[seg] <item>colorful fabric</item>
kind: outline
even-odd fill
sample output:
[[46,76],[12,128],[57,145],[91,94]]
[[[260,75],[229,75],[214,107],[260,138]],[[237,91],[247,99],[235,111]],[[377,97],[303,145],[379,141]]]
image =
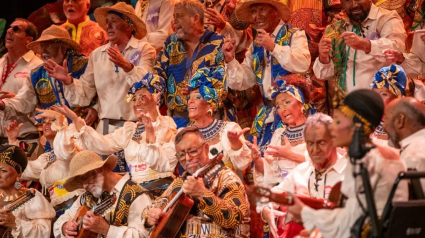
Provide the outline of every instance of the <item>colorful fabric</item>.
[[213,108],[218,109],[224,98],[226,98],[227,92],[226,76],[224,66],[219,66],[214,69],[211,69],[206,67],[198,69],[191,78],[188,83],[189,87],[187,89],[192,90],[199,88],[199,92],[206,102],[213,106]]
[[156,94],[160,93],[162,95],[159,99],[158,105],[162,105],[163,101],[163,95],[165,95],[166,91],[166,84],[164,79],[163,78],[156,75],[151,72],[149,72],[138,82],[132,85],[129,90],[126,97],[126,101],[129,102],[133,100],[135,92],[143,88],[145,88],[152,94]]
[[156,64],[154,67],[154,73],[163,78],[167,83],[167,89],[168,93],[167,98],[167,105],[169,110],[173,111],[182,112],[186,111],[187,101],[186,97],[182,92],[189,80],[198,69],[206,67],[211,71],[220,66],[224,67],[224,56],[222,50],[222,46],[224,37],[208,30],[206,30],[200,39],[200,43],[194,51],[191,58],[188,57],[187,50],[183,41],[177,38],[176,34],[170,35],[165,42],[165,46],[158,55]]
[[[262,76],[265,64],[264,61],[265,58],[269,58],[270,52],[266,51],[267,57],[265,57],[264,48],[254,40],[253,45],[253,71],[256,76],[257,82],[260,86],[264,99],[264,93],[262,80]],[[291,46],[291,40],[292,36],[297,30],[296,28],[292,28],[290,25],[284,24],[279,31],[275,39],[275,43],[281,46],[286,46],[284,45]],[[274,80],[279,77],[284,76],[291,74],[291,72],[285,70],[273,56],[270,56],[272,73],[272,85],[274,85]]]
[[18,147],[14,145],[2,145],[0,149],[0,163],[6,164],[12,167],[17,171],[20,176],[25,169],[27,165],[27,158],[25,153]]
[[272,92],[272,99],[275,99],[278,94],[283,93],[287,93],[289,94],[298,101],[303,104],[305,104],[304,97],[302,92],[300,88],[296,86],[287,84],[285,80],[277,80],[276,84],[277,85],[273,87]]
[[407,77],[405,72],[403,68],[397,65],[394,64],[390,66],[382,68],[375,74],[374,79],[371,85],[372,88],[376,88],[380,89],[385,87],[386,88],[390,90],[395,96],[400,97],[404,96],[405,94],[406,85],[407,81]]
[[117,204],[116,208],[115,208],[113,221],[111,221],[111,224],[115,226],[127,226],[128,224],[129,209],[133,201],[139,196],[148,191],[144,189],[141,186],[130,180],[128,180],[121,191]]

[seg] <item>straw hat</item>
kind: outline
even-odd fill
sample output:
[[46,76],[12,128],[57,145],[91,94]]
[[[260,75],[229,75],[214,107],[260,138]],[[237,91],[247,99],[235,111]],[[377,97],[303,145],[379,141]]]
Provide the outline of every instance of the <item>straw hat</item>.
[[104,166],[106,166],[112,171],[115,167],[117,163],[117,157],[114,155],[110,155],[107,159],[103,161],[99,155],[92,151],[85,150],[77,153],[72,159],[70,163],[70,174],[63,185],[68,192],[71,192],[77,189],[82,188],[81,184],[78,184],[74,181],[77,176],[83,175],[91,171],[95,170]]
[[119,2],[117,3],[111,7],[102,7],[98,8],[94,11],[94,15],[98,23],[101,27],[107,31],[106,18],[107,15],[109,11],[115,11],[120,13],[126,16],[133,22],[134,26],[136,32],[134,34],[135,38],[140,39],[144,38],[147,33],[146,25],[145,24],[140,17],[137,16],[133,7],[130,5],[123,2]]
[[237,8],[236,11],[236,15],[238,19],[248,22],[251,20],[250,7],[252,4],[265,3],[269,4],[275,7],[281,17],[281,18],[284,22],[288,22],[290,19],[291,15],[290,10],[288,6],[288,0],[244,0],[239,3]]
[[73,49],[79,53],[81,53],[82,49],[80,45],[76,42],[72,40],[67,30],[61,27],[56,25],[53,25],[43,31],[39,39],[28,44],[27,48],[35,52],[36,53],[41,53],[41,42],[54,41],[59,41],[68,45],[73,48]]

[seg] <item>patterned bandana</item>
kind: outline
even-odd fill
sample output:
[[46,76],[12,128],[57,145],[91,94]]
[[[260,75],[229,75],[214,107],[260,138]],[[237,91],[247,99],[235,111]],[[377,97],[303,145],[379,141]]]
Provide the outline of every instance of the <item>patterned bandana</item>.
[[280,80],[276,81],[277,86],[272,87],[272,96],[271,94],[272,99],[274,99],[281,93],[287,93],[304,105],[304,107],[307,113],[307,115],[311,115],[315,113],[316,109],[312,103],[305,102],[303,93],[299,87],[292,85],[287,85],[285,80]]
[[394,64],[392,66],[386,67],[381,68],[374,76],[374,79],[371,85],[369,85],[373,88],[377,88],[380,89],[385,87],[389,89],[395,96],[400,97],[404,96],[405,94],[405,90],[407,79],[405,72],[402,67]]
[[194,90],[198,87],[201,95],[207,103],[211,104],[214,108],[218,109],[220,105],[227,95],[227,85],[224,67],[220,66],[213,70],[210,68],[205,67],[197,70],[193,76],[188,83],[189,85],[188,90]]
[[131,86],[126,96],[126,100],[127,102],[131,102],[134,97],[136,91],[141,90],[139,89],[145,88],[152,94],[156,94],[161,93],[161,96],[158,102],[158,105],[162,105],[166,91],[166,84],[163,78],[153,74],[152,72],[148,72],[141,80],[141,81],[137,82]]
[[108,14],[113,14],[119,17],[125,21],[130,26],[132,30],[132,35],[135,35],[136,31],[136,29],[132,20],[127,16],[119,12],[115,11],[109,11]]
[[26,167],[28,162],[27,159],[26,155],[23,150],[19,147],[12,145],[2,145],[4,146],[0,146],[0,163],[3,163],[8,165],[14,168],[18,173],[18,174],[22,174]]

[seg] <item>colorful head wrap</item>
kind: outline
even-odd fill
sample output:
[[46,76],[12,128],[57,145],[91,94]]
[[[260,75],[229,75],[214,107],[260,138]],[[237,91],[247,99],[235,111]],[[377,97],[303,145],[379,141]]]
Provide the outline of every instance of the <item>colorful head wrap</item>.
[[313,104],[309,102],[305,102],[303,93],[301,89],[297,86],[287,84],[285,80],[280,79],[276,81],[276,86],[272,87],[272,96],[271,94],[272,99],[274,99],[281,93],[287,93],[289,94],[298,101],[302,104],[303,104],[305,109],[307,113],[307,115],[311,115],[315,113],[316,109]]
[[372,90],[368,89],[360,89],[354,91],[350,93],[345,97],[343,101],[338,97],[339,93],[335,93],[334,105],[336,109],[339,109],[342,113],[348,117],[353,120],[353,123],[360,123],[362,126],[366,134],[368,135],[373,132],[380,123],[383,116],[384,110],[384,104],[382,99],[380,95],[376,92]]
[[109,14],[113,14],[119,17],[125,21],[130,26],[132,30],[132,35],[135,35],[136,29],[133,22],[129,17],[122,13],[115,11],[112,10],[107,13]]
[[137,82],[131,86],[126,96],[126,101],[129,102],[133,100],[135,92],[143,88],[145,88],[152,94],[156,94],[161,93],[161,96],[158,102],[158,105],[162,105],[166,91],[166,84],[164,79],[163,78],[156,75],[151,72],[149,72],[140,80],[142,81]]
[[206,102],[212,105],[216,109],[218,109],[227,95],[227,87],[226,76],[224,67],[220,66],[213,70],[207,67],[201,68],[197,70],[189,81],[189,90],[193,90],[199,88],[200,93]]
[[1,145],[0,148],[0,163],[3,163],[8,165],[12,167],[16,170],[18,174],[22,174],[26,167],[28,163],[27,157],[25,153],[20,147],[12,145]]
[[403,68],[396,64],[392,64],[392,65],[388,67],[384,67],[375,73],[373,81],[371,85],[372,88],[376,88],[380,89],[384,87],[389,89],[395,96],[400,97],[405,96],[405,90],[407,81],[407,77],[405,72]]

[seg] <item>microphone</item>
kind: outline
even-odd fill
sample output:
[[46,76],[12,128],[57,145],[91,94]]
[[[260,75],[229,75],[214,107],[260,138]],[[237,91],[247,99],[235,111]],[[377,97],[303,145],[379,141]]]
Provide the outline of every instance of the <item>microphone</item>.
[[216,148],[212,148],[210,151],[210,153],[214,156],[218,155],[219,152],[218,151]]

